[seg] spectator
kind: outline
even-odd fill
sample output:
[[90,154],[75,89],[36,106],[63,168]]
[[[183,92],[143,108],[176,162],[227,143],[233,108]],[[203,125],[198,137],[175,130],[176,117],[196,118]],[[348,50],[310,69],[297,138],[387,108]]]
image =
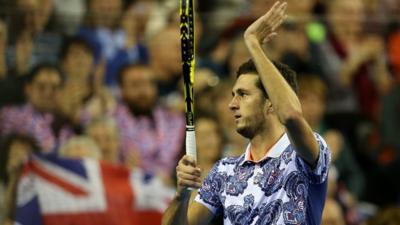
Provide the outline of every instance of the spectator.
[[329,198],[328,198],[325,203],[325,206],[323,211],[321,225],[346,225],[342,211],[339,204],[333,199]]
[[36,65],[44,61],[54,63],[56,63],[58,51],[63,37],[58,33],[51,32],[45,29],[47,25],[53,9],[53,0],[17,0],[15,3],[15,13],[12,13],[11,21],[12,23],[9,27],[10,41],[11,45],[8,47],[7,54],[8,64],[14,75],[25,75],[32,68]]
[[0,107],[6,105],[19,103],[23,102],[24,98],[23,93],[23,81],[21,77],[17,76],[11,75],[7,63],[7,47],[8,37],[7,24],[0,19]]
[[73,131],[68,120],[63,117],[58,111],[57,102],[57,97],[63,81],[63,78],[58,68],[50,64],[40,64],[34,68],[26,78],[25,91],[27,102],[20,106],[14,106],[4,107],[0,112],[0,134],[3,136],[15,132],[33,136],[38,142],[43,152],[50,152],[54,150],[56,146],[63,142],[72,135]]
[[202,178],[205,178],[209,171],[218,160],[222,157],[223,153],[223,137],[222,132],[219,127],[217,121],[213,117],[209,116],[202,116],[196,119],[196,137],[199,167],[202,168]]
[[123,4],[122,0],[109,1],[107,0],[90,0],[88,3],[88,9],[86,21],[86,24],[79,29],[78,36],[83,38],[89,42],[94,50],[95,63],[105,63],[105,75],[103,81],[109,86],[116,86],[116,76],[118,71],[121,66],[128,63],[143,62],[147,61],[147,52],[145,48],[141,43],[139,37],[137,23],[140,23],[135,18],[135,12],[129,8],[125,11],[123,11]]
[[92,120],[88,125],[86,129],[86,133],[94,140],[100,149],[102,158],[101,159],[112,164],[119,164],[120,144],[120,136],[116,122],[116,121],[111,118],[107,117],[102,117]]
[[330,113],[354,113],[359,110],[370,119],[376,120],[379,107],[380,96],[387,92],[390,86],[390,79],[383,56],[385,55],[383,41],[382,37],[365,33],[362,28],[365,13],[363,1],[357,0],[353,1],[337,0],[327,2],[327,13],[328,31],[326,40],[318,43],[313,60],[318,64],[322,65],[322,73],[323,79],[327,82],[329,90],[329,96],[327,110]]
[[[154,36],[149,42],[149,61],[151,69],[153,70],[156,76],[156,79],[159,83],[159,95],[166,96],[177,91],[181,80],[181,70],[182,70],[180,62],[181,61],[179,31],[177,27],[167,27],[161,31]],[[165,45],[166,42],[169,45]]]
[[124,161],[128,160],[132,153],[138,154],[140,161],[139,167],[141,167],[145,173],[149,173],[166,177],[170,177],[176,164],[177,157],[181,153],[184,134],[184,120],[183,116],[170,111],[162,105],[158,103],[156,83],[151,69],[145,65],[138,65],[128,64],[120,70],[118,78],[121,90],[122,100],[112,114],[117,122],[118,129],[123,131],[121,134],[122,156]]
[[393,207],[388,207],[380,210],[374,217],[367,221],[366,225],[396,225],[399,223],[400,219],[400,208],[397,206],[391,206]]
[[313,129],[315,131],[323,135],[332,152],[332,161],[337,170],[339,183],[343,183],[355,198],[360,198],[363,193],[365,181],[360,167],[355,159],[351,149],[342,135],[338,130],[330,129],[324,121],[327,93],[327,89],[324,83],[317,76],[311,75],[304,75],[299,78],[299,97],[302,104],[302,107],[305,118]]
[[90,158],[98,160],[101,159],[101,152],[97,145],[96,144],[91,138],[84,136],[77,136],[72,138],[67,141],[67,142],[60,146],[59,155],[62,157],[79,159],[84,158]]
[[79,27],[83,19],[86,9],[85,0],[71,0],[67,1],[59,0],[54,0],[54,13],[53,17],[54,21],[54,28],[57,32],[68,35],[74,35]]
[[8,221],[12,221],[14,217],[14,213],[13,211],[15,207],[16,187],[23,163],[27,161],[29,154],[39,152],[39,147],[34,139],[28,136],[12,133],[3,138],[1,143],[0,150],[0,225]]
[[82,122],[86,123],[88,119],[103,115],[107,112],[112,110],[115,105],[115,101],[111,95],[111,93],[102,83],[103,76],[102,65],[95,67],[94,60],[94,54],[92,49],[88,43],[83,39],[78,37],[74,37],[66,40],[61,51],[60,64],[66,79],[66,81],[61,92],[61,98],[62,104],[60,104],[63,113],[76,123]]

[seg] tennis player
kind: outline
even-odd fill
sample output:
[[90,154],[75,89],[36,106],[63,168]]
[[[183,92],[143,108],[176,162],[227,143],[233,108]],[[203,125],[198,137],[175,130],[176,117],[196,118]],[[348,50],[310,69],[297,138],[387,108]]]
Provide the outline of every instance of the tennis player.
[[[176,196],[163,216],[163,225],[204,225],[209,223],[214,216],[223,215],[225,225],[239,225],[292,224],[319,225],[324,204],[327,186],[327,178],[330,160],[330,154],[326,144],[319,134],[314,133],[302,115],[301,106],[296,94],[297,85],[294,72],[286,66],[279,63],[272,62],[262,50],[262,44],[276,35],[275,31],[286,17],[286,3],[277,1],[270,10],[247,28],[244,35],[245,42],[252,58],[238,69],[236,82],[232,91],[233,98],[229,105],[235,119],[237,132],[250,141],[243,155],[239,157],[229,157],[218,161],[202,183],[200,179],[201,172],[193,158],[185,155],[179,162],[177,168],[178,187]],[[190,202],[190,192],[187,187],[200,188],[194,201]]]

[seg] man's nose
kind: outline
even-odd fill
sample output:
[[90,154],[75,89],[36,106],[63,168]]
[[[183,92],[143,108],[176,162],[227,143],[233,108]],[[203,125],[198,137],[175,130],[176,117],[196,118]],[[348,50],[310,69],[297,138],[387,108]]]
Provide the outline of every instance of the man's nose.
[[236,97],[233,97],[228,106],[231,111],[235,110],[239,108],[238,106],[238,102]]

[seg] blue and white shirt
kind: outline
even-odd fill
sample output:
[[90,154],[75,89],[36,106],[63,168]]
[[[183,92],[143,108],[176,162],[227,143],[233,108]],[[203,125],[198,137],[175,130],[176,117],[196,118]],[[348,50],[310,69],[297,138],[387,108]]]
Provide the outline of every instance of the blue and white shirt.
[[318,165],[313,169],[297,154],[289,140],[288,135],[284,134],[268,152],[264,158],[258,162],[250,161],[250,146],[248,146],[245,153],[238,157],[228,157],[217,162],[204,181],[195,200],[205,206],[214,214],[223,213],[225,225],[258,225],[275,224],[284,225],[288,224],[309,225],[319,225],[326,195],[327,185],[327,178],[330,161],[330,154],[327,145],[320,135],[314,134],[320,147]]

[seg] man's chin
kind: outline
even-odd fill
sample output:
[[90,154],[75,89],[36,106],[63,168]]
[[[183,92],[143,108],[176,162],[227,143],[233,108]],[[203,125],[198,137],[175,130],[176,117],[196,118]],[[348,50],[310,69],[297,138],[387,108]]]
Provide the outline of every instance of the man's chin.
[[241,127],[237,126],[236,129],[237,133],[238,133],[242,136],[246,138],[251,138],[252,136],[250,130],[245,127]]

